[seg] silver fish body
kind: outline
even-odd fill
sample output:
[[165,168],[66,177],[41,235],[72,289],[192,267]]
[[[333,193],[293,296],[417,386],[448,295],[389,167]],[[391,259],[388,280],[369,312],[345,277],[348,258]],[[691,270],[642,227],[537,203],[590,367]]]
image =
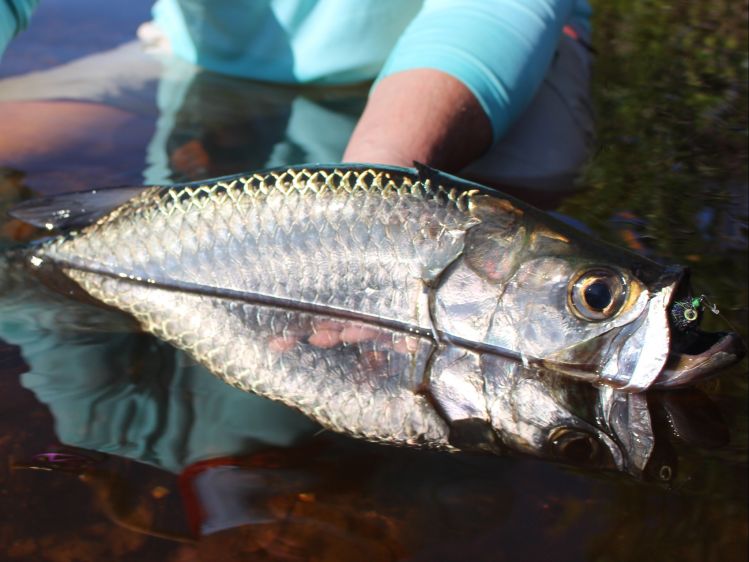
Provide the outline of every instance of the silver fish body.
[[[492,385],[503,378],[480,369],[479,353],[489,353],[520,364],[634,391],[679,380],[680,372],[668,371],[671,331],[668,306],[681,288],[683,272],[589,239],[541,212],[488,189],[427,169],[319,166],[269,171],[180,186],[147,188],[86,227],[63,234],[38,247],[30,258],[35,263],[54,263],[94,298],[132,314],[145,329],[189,352],[229,383],[293,405],[330,428],[376,440],[441,444],[449,442],[449,425],[461,420],[478,420],[491,428],[501,421],[492,409]],[[316,376],[317,349],[350,345],[389,336],[393,353],[385,353],[387,375],[370,376],[345,361],[329,377]],[[706,363],[712,370],[740,357],[736,336],[725,336],[689,366],[693,375]],[[299,327],[277,319],[290,312],[304,312],[328,319]],[[309,363],[309,370],[282,367],[296,351],[305,351],[292,364]],[[270,323],[274,335],[258,339],[258,327]],[[465,350],[457,358],[444,351],[447,343]],[[50,211],[46,204],[25,214]]]

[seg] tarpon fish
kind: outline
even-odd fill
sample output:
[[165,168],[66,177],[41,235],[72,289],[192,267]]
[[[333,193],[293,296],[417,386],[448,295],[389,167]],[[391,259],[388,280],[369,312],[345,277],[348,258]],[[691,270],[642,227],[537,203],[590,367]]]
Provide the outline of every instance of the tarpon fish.
[[[683,268],[666,268],[640,256],[592,239],[550,216],[499,192],[424,167],[416,169],[358,166],[313,166],[266,171],[171,187],[128,188],[73,194],[25,204],[15,211],[16,217],[67,231],[29,250],[32,265],[54,264],[94,299],[132,314],[143,328],[187,351],[230,384],[293,405],[328,427],[373,439],[415,443],[443,439],[445,420],[477,419],[495,423],[487,397],[493,382],[491,373],[476,368],[479,355],[490,354],[522,365],[629,391],[690,384],[741,358],[744,348],[735,333],[705,334],[696,327],[699,314],[674,322],[673,303],[691,298]],[[342,371],[334,378],[316,377],[312,363],[306,376],[282,377],[284,356],[305,345],[324,349],[378,339],[378,328],[394,332],[392,368],[370,381],[364,375]],[[270,341],[258,341],[251,328],[258,323],[259,306],[276,312],[303,311],[328,320],[297,327],[286,326]],[[447,345],[465,350],[458,358],[442,352]],[[258,345],[265,354],[264,367],[257,366]],[[441,360],[439,378],[432,375]]]

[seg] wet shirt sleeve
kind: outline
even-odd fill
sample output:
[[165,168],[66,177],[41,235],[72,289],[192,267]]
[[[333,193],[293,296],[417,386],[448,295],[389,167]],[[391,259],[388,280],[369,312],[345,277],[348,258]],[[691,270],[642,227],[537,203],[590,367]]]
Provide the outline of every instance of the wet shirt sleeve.
[[11,39],[20,31],[27,27],[31,14],[38,3],[38,0],[0,0],[0,55],[1,57]]
[[422,9],[400,38],[377,79],[399,72],[416,68],[432,68],[446,72],[459,80],[471,90],[490,119],[496,143],[531,100],[548,69],[563,27],[573,13],[575,0],[427,0]]

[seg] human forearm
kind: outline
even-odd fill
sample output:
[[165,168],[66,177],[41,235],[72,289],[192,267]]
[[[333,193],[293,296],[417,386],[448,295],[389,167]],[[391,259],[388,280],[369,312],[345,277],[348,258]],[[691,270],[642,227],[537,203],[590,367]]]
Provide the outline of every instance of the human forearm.
[[421,68],[396,73],[382,79],[375,87],[344,154],[343,160],[408,166],[417,161],[455,172],[482,154],[490,146],[492,134],[489,120],[471,91],[457,79],[439,70]]

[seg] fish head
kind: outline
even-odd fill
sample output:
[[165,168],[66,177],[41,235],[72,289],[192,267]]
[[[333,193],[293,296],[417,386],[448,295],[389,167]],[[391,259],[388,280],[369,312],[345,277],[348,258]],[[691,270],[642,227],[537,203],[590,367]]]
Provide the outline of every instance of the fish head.
[[[592,380],[601,380],[623,389],[640,390],[651,386],[664,368],[669,356],[672,337],[668,310],[682,276],[681,269],[666,269],[650,280],[642,271],[612,261],[577,255],[547,255],[532,258],[522,263],[509,281],[497,306],[502,311],[494,317],[487,334],[489,343],[516,350],[525,361],[546,369]],[[515,336],[507,337],[511,325]]]
[[449,324],[449,332],[459,334],[464,330],[487,347],[515,355],[525,364],[630,391],[639,391],[653,386],[675,387],[693,384],[743,357],[743,346],[739,337],[732,333],[708,334],[700,331],[693,321],[687,326],[674,321],[674,305],[689,294],[688,271],[678,266],[664,266],[626,250],[595,240],[570,226],[532,209],[519,208],[509,201],[483,203],[484,208],[476,211],[481,222],[467,234],[463,261],[454,267],[453,275],[462,285],[477,305],[472,308],[444,294],[437,297],[437,315],[453,316]]

